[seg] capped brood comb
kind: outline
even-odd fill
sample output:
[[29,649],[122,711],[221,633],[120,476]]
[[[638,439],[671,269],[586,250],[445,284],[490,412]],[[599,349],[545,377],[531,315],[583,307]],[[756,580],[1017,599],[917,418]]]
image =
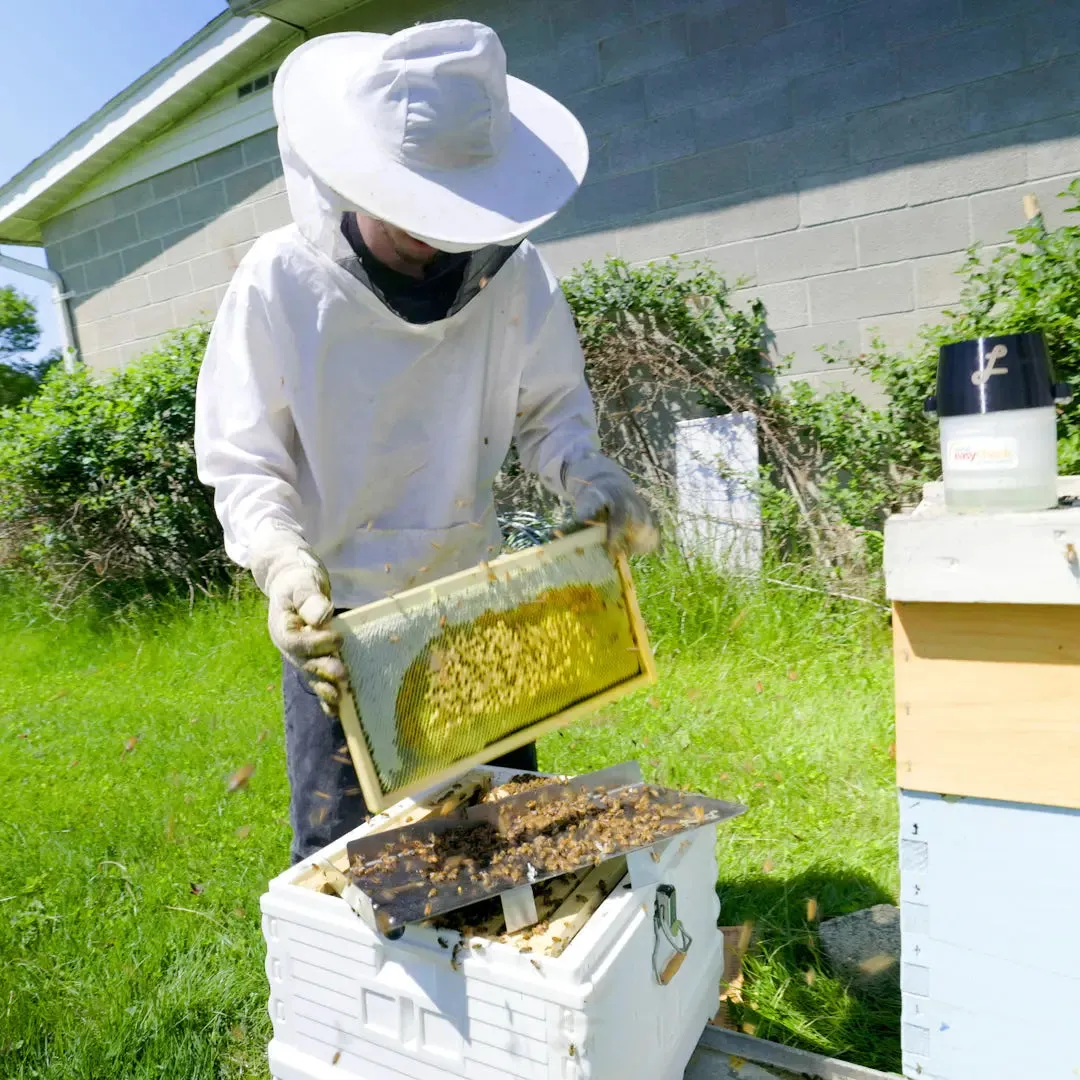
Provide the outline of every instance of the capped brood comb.
[[342,657],[350,677],[350,691],[342,696],[341,720],[365,799],[372,812],[526,744],[655,679],[655,670],[626,559],[610,557],[604,545],[606,530],[601,525],[494,561],[342,614],[335,622],[344,639]]

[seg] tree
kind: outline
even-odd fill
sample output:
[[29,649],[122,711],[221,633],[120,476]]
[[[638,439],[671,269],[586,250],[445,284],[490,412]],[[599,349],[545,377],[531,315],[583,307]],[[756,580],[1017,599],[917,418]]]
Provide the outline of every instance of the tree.
[[45,358],[33,359],[24,356],[36,349],[42,333],[37,320],[36,306],[32,300],[16,291],[11,285],[0,288],[0,407],[12,406],[35,393],[45,373],[60,360],[59,350],[53,350]]
[[[0,362],[10,363],[8,358],[35,350],[42,332],[38,324],[36,306],[33,301],[19,293],[11,286],[0,288]],[[21,366],[16,362],[13,366]]]

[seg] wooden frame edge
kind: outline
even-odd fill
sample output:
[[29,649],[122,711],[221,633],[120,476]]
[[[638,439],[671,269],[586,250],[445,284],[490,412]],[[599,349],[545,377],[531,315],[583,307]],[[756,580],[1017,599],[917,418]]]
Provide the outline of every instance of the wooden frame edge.
[[[657,671],[627,557],[620,554],[615,560],[631,632],[639,658],[639,674],[497,741],[479,752],[459,760],[439,771],[388,792],[383,792],[367,743],[351,689],[342,694],[339,713],[346,741],[369,812],[378,813],[406,798],[439,784],[455,779],[469,770],[520,748],[591,713],[595,712],[640,689],[655,684]],[[554,542],[564,546],[581,546],[583,536],[586,542],[595,542],[597,534],[606,534],[602,525]],[[450,577],[443,581],[461,580],[478,572],[475,568]],[[505,558],[515,559],[530,552],[515,553]],[[379,601],[360,612],[387,603]],[[422,593],[431,589],[417,589],[413,593]]]

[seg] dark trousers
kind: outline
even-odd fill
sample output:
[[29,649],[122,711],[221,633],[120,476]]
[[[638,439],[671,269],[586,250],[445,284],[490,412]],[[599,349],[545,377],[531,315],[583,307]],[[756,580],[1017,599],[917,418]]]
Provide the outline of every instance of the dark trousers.
[[[290,819],[293,835],[291,854],[293,864],[304,859],[362,823],[369,814],[346,744],[340,718],[326,716],[304,673],[283,660],[283,688],[287,769],[290,788]],[[492,764],[523,771],[537,771],[536,744],[530,744],[496,760]]]

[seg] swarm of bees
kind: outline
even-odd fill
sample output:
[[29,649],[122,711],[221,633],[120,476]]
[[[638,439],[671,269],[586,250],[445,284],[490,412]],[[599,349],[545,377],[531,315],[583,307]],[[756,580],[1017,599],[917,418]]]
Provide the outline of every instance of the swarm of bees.
[[645,847],[687,828],[687,819],[703,823],[706,816],[701,806],[686,807],[682,800],[667,803],[656,788],[645,786],[634,789],[584,791],[569,788],[510,807],[497,825],[484,821],[408,839],[388,841],[376,858],[352,864],[351,876],[365,891],[379,899],[392,900],[407,892],[423,890],[425,916],[431,915],[440,892],[448,891],[460,896],[467,889],[475,896],[477,884],[483,893],[493,895],[539,877],[562,875],[602,863],[621,852]]
[[637,673],[638,658],[621,599],[594,585],[569,585],[546,591],[534,600],[507,611],[489,611],[468,622],[449,625],[445,614],[439,620],[440,631],[407,670],[398,693],[396,707],[399,736],[403,749],[421,761],[450,761],[480,750],[507,733]]

